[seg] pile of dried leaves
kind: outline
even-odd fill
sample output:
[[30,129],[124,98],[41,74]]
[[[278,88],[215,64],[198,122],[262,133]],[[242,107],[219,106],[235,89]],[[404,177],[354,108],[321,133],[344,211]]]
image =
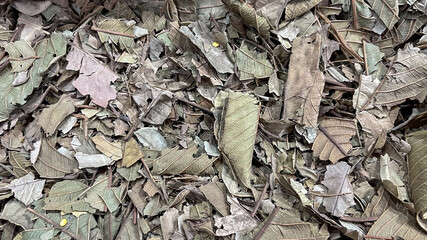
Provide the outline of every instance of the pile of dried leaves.
[[0,4],[0,210],[1,240],[19,239],[269,239],[425,239],[427,235],[427,111],[425,103],[427,92],[427,10],[425,0],[189,0],[45,0],[41,1],[3,0]]

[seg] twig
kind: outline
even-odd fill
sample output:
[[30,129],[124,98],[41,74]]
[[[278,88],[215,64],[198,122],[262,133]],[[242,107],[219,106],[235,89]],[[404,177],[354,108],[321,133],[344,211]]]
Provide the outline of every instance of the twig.
[[261,202],[265,194],[266,193],[269,186],[269,182],[267,181],[270,179],[267,179],[266,183],[260,196],[259,197],[259,198],[251,214],[251,217],[254,217],[256,213],[257,212]]
[[157,185],[156,183],[155,185],[154,179],[153,179],[150,171],[143,158],[140,159],[143,164],[144,168],[145,169],[147,173],[147,177],[150,182],[156,187],[159,193],[162,198],[162,199],[166,200],[165,196],[161,190]]
[[11,58],[7,59],[10,61],[24,61],[32,59],[37,59],[41,57],[38,56],[29,56],[31,57],[21,58]]
[[210,114],[213,115],[213,112],[209,109],[199,105],[199,104],[192,102],[184,98],[180,98],[176,97],[174,98],[180,101],[190,105],[197,108]]
[[356,90],[353,88],[348,87],[336,86],[328,86],[328,88],[336,90],[344,91],[349,92],[353,92]]
[[321,132],[337,147],[344,156],[347,156],[347,154],[331,135],[319,124],[318,127]]
[[123,33],[119,32],[111,31],[112,30],[98,28],[97,26],[93,25],[91,28],[91,30],[98,31],[98,32],[102,32],[110,34],[122,36],[127,37],[135,38],[136,36],[132,34]]
[[81,108],[94,109],[98,109],[98,107],[89,105],[76,105],[73,107],[77,108]]
[[358,23],[357,11],[356,4],[356,0],[350,0],[352,1],[352,5],[353,21],[353,25],[356,30],[360,29],[359,28]]
[[265,223],[258,233],[256,235],[254,238],[254,240],[259,240],[261,238],[265,231],[271,223],[273,219],[277,213],[280,207],[278,207],[276,206],[273,211],[269,216]]
[[377,239],[392,240],[396,240],[395,239],[394,237],[385,237],[373,236],[365,235],[364,238],[366,239],[370,238]]
[[83,119],[84,129],[84,135],[85,139],[88,139],[88,118],[86,116],[79,114],[73,114],[74,117],[78,118]]
[[362,222],[360,223],[369,222],[373,222],[377,220],[378,220],[379,217],[350,217],[344,216],[339,218],[341,219],[341,220],[353,222]]
[[53,225],[53,227],[60,230],[71,237],[73,239],[78,240],[79,238],[71,232],[66,229],[62,227],[58,224],[55,223],[51,220],[45,216],[32,209],[28,207],[26,210],[32,213],[40,218],[46,222],[52,225]]

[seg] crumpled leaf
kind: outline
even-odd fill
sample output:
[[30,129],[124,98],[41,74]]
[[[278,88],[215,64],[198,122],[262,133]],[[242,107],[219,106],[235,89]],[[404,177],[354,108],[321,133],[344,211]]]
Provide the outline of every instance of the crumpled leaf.
[[203,154],[198,157],[193,157],[197,152],[197,147],[193,146],[188,149],[181,149],[181,150],[177,147],[171,149],[167,149],[163,150],[161,155],[159,158],[152,160],[153,167],[152,174],[165,175],[191,174],[196,175],[204,175],[213,173],[212,164],[218,159],[213,157],[211,159],[207,154]]
[[266,17],[274,28],[277,28],[283,12],[288,2],[288,0],[259,0],[255,2],[255,9],[262,14],[262,16]]
[[390,31],[396,23],[399,19],[399,11],[398,0],[367,0],[367,1],[371,6],[373,10],[377,13],[379,17],[383,22]]
[[[360,110],[366,105],[365,109],[369,109],[373,107],[373,101],[372,96],[380,84],[380,81],[376,78],[373,79],[371,76],[361,75],[361,83],[359,87],[355,90],[353,97],[353,107],[358,110]],[[370,102],[368,102],[370,99],[371,98]]]
[[331,23],[337,30],[340,35],[345,39],[347,43],[354,51],[358,52],[359,50],[362,46],[362,40],[365,38],[369,39],[371,35],[368,33],[363,31],[357,30],[352,27],[352,23],[348,20],[334,20],[336,21],[331,21]]
[[214,104],[217,109],[218,113],[216,117],[216,126],[215,130],[219,149],[221,150],[226,162],[232,170],[234,177],[240,181],[245,187],[250,188],[251,185],[250,180],[252,175],[251,171],[252,165],[252,158],[259,118],[259,108],[256,99],[250,95],[245,93],[231,92],[220,92],[214,102]]
[[234,73],[234,65],[229,59],[226,53],[220,48],[216,48],[211,45],[215,40],[208,28],[203,22],[199,21],[190,24],[189,26],[181,26],[180,31],[192,41],[199,49],[209,62],[218,72],[223,73]]
[[172,110],[172,93],[168,91],[165,91],[161,93],[147,106],[147,110],[142,112],[144,115],[143,120],[148,123],[159,125],[163,124],[170,114]]
[[108,166],[112,164],[114,160],[107,156],[103,154],[86,154],[81,152],[77,152],[74,156],[77,160],[78,161],[79,169],[90,168],[96,168],[104,166]]
[[78,165],[77,161],[66,156],[58,152],[58,150],[50,143],[48,139],[44,138],[42,140],[40,151],[34,164],[33,163],[34,167],[40,175],[41,177],[50,178],[62,178],[69,173],[73,173],[73,171]]
[[196,6],[198,17],[199,19],[206,20],[208,21],[211,13],[215,20],[216,19],[225,17],[226,13],[228,12],[226,7],[225,6],[221,1],[222,0],[196,0],[198,1],[194,1]]
[[108,208],[109,212],[114,212],[118,208],[122,201],[120,200],[122,199],[126,189],[124,185],[119,186],[121,187],[107,188],[102,190],[99,194],[100,197]]
[[44,130],[47,136],[52,136],[58,127],[61,123],[67,116],[75,111],[73,99],[68,95],[62,95],[58,102],[44,109],[38,119],[38,123]]
[[403,102],[407,99],[416,99],[420,102],[423,102],[427,94],[427,55],[420,52],[420,49],[414,48],[409,44],[403,49],[399,49],[394,62],[391,67],[392,69],[384,78],[384,82],[380,87],[375,97],[375,105],[387,106],[388,107],[395,106]]
[[47,9],[48,7],[52,5],[52,1],[32,1],[20,0],[16,0],[10,3],[15,9],[24,14],[29,16],[33,16],[41,13]]
[[251,6],[245,3],[241,2],[237,0],[222,0],[223,3],[234,13],[238,15],[242,18],[244,22],[251,26],[255,28],[261,37],[267,38],[271,37],[269,31],[271,27],[266,18],[257,14],[256,10]]
[[208,200],[219,213],[223,216],[228,216],[230,213],[230,208],[227,202],[227,193],[226,188],[224,183],[216,182],[210,182],[210,183],[200,186],[199,188]]
[[293,42],[293,48],[289,66],[289,70],[288,77],[285,88],[284,113],[286,120],[292,120],[304,126],[313,128],[317,128],[317,121],[320,103],[325,82],[323,74],[319,69],[319,65],[321,50],[321,35],[317,33],[305,38],[295,38]]
[[26,209],[26,206],[17,200],[13,199],[8,202],[5,205],[2,211],[1,212],[0,218],[8,221],[16,225],[21,227],[25,230],[31,229],[33,226],[33,222],[30,215]]
[[120,141],[110,141],[106,139],[106,137],[101,134],[98,134],[90,139],[95,143],[97,149],[108,157],[115,161],[122,159],[123,155],[122,146],[122,142]]
[[319,122],[319,128],[318,135],[315,140],[312,147],[314,157],[318,157],[322,160],[329,160],[333,163],[335,163],[346,156],[348,152],[352,147],[351,142],[351,138],[356,134],[357,128],[355,123],[353,120],[340,118],[330,117],[324,117]]
[[218,229],[216,231],[215,236],[225,236],[237,233],[249,231],[256,227],[258,224],[256,220],[254,219],[238,204],[238,199],[234,198],[227,197],[227,201],[230,203],[230,207],[231,215],[215,219],[215,225]]
[[0,74],[0,92],[0,122],[5,121],[18,103],[22,105],[26,102],[25,100],[33,91],[33,90],[39,86],[42,80],[42,77],[46,70],[66,53],[66,39],[59,33],[52,33],[50,38],[44,39],[35,46],[36,55],[40,58],[35,59],[32,66],[28,71],[29,80],[28,81],[18,86],[13,86],[13,82],[16,77],[16,74],[12,74],[10,68],[3,69]]
[[132,166],[135,162],[139,161],[143,156],[142,152],[139,147],[137,142],[134,138],[130,138],[128,142],[125,143],[125,146],[123,160],[122,159],[123,166],[128,167]]
[[31,167],[32,166],[30,161],[28,161],[22,153],[13,151],[9,151],[9,161],[13,168],[13,172],[19,177],[22,177],[31,172],[29,167]]
[[[22,30],[20,34],[20,40],[24,40],[28,42],[33,42],[36,38],[49,34],[47,31],[43,30],[42,21],[43,23],[42,17],[40,16],[33,17],[26,15],[21,15],[18,19],[18,24],[24,24],[24,28]],[[65,47],[66,43],[64,46]],[[36,55],[39,56],[41,55]]]
[[87,195],[86,196],[84,200],[88,203],[89,203],[91,207],[96,209],[100,211],[104,211],[104,207],[105,205],[103,201],[99,195],[101,192],[108,188],[108,176],[103,175],[99,175],[95,181],[92,186],[91,186],[85,190]]
[[[68,218],[67,225],[66,224],[67,230],[68,230],[73,233],[76,233],[76,236],[80,239],[89,239],[94,236],[93,235],[93,231],[97,226],[98,225],[93,215],[88,213],[84,213],[76,216],[72,215],[66,215],[62,217],[64,218]],[[63,232],[59,235],[60,240],[61,239],[65,239],[70,237],[69,236]]]
[[325,178],[322,182],[328,189],[327,194],[331,196],[323,197],[323,204],[328,212],[329,212],[334,216],[339,217],[343,216],[344,213],[347,208],[353,205],[355,205],[353,193],[353,188],[349,179],[348,176],[350,170],[350,166],[344,162],[340,162],[335,164],[326,166],[327,169],[325,174]]
[[247,44],[243,44],[241,47],[236,50],[236,61],[238,68],[240,72],[240,80],[248,80],[256,78],[266,78],[271,76],[274,72],[274,68],[270,61],[267,58],[267,52],[259,53],[254,49],[249,49],[249,46]]
[[41,180],[39,179],[35,180],[35,175],[31,172],[26,175],[20,178],[14,180],[9,184],[5,186],[6,188],[11,189],[14,194],[15,197],[26,205],[28,205],[34,201],[39,200],[42,196],[42,192],[45,182],[45,180]]
[[411,150],[408,156],[408,164],[409,184],[409,188],[411,193],[412,199],[415,205],[417,221],[424,230],[427,231],[426,217],[427,209],[427,202],[426,195],[427,189],[425,185],[427,178],[427,173],[424,171],[427,167],[427,161],[424,159],[427,155],[427,130],[420,130],[408,134],[407,139],[408,142],[411,146]]
[[291,20],[297,17],[302,15],[321,2],[321,0],[292,0],[287,4],[285,12],[285,20]]
[[141,176],[140,175],[138,171],[139,171],[141,167],[141,163],[136,163],[129,167],[119,168],[118,167],[117,172],[129,182],[134,181]]
[[[319,240],[323,239],[326,240],[329,238],[329,234],[326,223],[319,228],[318,223],[312,222],[302,221],[300,217],[300,212],[296,209],[291,208],[287,209],[279,208],[278,212],[272,220],[259,240],[286,239],[312,239]],[[255,229],[256,230],[247,235],[242,239],[248,240],[252,239],[259,230]]]
[[8,52],[9,56],[9,60],[12,66],[12,72],[20,72],[28,70],[31,66],[35,60],[36,53],[34,49],[32,48],[28,42],[24,40],[20,40],[12,43],[8,43],[4,45],[5,50]]
[[73,44],[72,50],[68,53],[67,58],[68,64],[66,68],[68,70],[80,71],[78,79],[74,80],[73,84],[81,94],[85,95],[89,94],[91,97],[94,103],[102,107],[106,108],[109,100],[115,99],[117,91],[111,83],[120,77],[119,76],[101,63],[91,55]]
[[405,183],[400,179],[398,174],[391,164],[390,158],[387,154],[380,156],[380,176],[384,186],[388,191],[389,192],[398,199],[403,202],[410,202],[408,191],[408,190]]
[[[381,52],[377,46],[371,43],[367,43],[366,41],[363,41],[363,45],[362,49],[359,49],[359,55],[365,59],[365,71],[367,75],[371,75],[373,79],[376,79],[381,80],[385,74],[386,72],[386,68],[384,64],[382,62],[382,58],[384,57],[384,53]],[[366,52],[366,57],[365,55]]]
[[127,25],[124,21],[117,19],[106,19],[101,21],[97,24],[99,29],[103,30],[98,30],[98,34],[99,38],[103,43],[107,43],[110,41],[117,45],[122,49],[126,49],[130,53],[134,52],[133,48],[135,44],[134,39],[134,25]]
[[84,199],[80,195],[85,193],[86,188],[87,190],[87,185],[79,181],[73,180],[63,180],[65,181],[58,182],[53,185],[50,191],[48,196],[45,200],[44,210],[58,210],[66,212],[64,213],[69,213],[77,211],[81,211],[94,212],[94,211]]
[[160,151],[166,148],[167,147],[167,143],[163,136],[158,132],[157,128],[151,127],[143,127],[134,133],[137,137],[138,141],[144,145],[145,147],[149,147],[152,149]]

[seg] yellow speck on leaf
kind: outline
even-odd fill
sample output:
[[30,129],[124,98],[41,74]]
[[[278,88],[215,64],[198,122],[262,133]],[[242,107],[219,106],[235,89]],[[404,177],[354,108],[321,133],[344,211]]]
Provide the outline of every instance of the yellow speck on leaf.
[[61,227],[63,227],[67,224],[67,220],[64,218],[65,219],[61,219],[60,224]]
[[220,44],[217,42],[212,42],[212,46],[215,47],[219,47]]

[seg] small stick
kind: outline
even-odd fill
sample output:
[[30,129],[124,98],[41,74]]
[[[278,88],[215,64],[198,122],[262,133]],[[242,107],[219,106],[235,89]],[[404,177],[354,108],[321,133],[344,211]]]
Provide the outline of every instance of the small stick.
[[186,99],[182,98],[174,97],[178,100],[185,103],[197,108],[206,112],[212,115],[213,115],[213,112],[211,110],[199,105],[199,104],[192,102]]
[[269,186],[269,184],[268,179],[267,181],[260,196],[259,197],[259,198],[251,214],[251,217],[254,217],[256,213],[257,212],[264,195],[266,194],[264,193],[266,193]]
[[88,139],[88,118],[85,116],[81,114],[73,114],[74,117],[78,118],[83,119],[84,129],[84,135],[85,139]]
[[385,237],[373,236],[365,235],[364,237],[365,239],[369,238],[378,239],[391,240],[395,240],[395,238],[393,237]]
[[28,207],[26,210],[32,213],[40,218],[46,222],[52,225],[53,225],[53,227],[58,229],[60,230],[71,237],[73,239],[78,240],[79,238],[71,232],[66,229],[62,227],[58,224],[55,223],[51,220],[45,216]]
[[341,220],[353,222],[362,222],[360,223],[369,222],[373,222],[377,220],[378,220],[379,217],[348,217],[344,216],[339,218],[341,219]]
[[277,213],[280,207],[278,207],[276,206],[273,211],[269,216],[267,220],[263,226],[260,230],[256,235],[254,238],[254,240],[259,240],[261,238],[265,231],[271,223],[273,219]]
[[75,108],[83,108],[94,109],[98,109],[98,107],[89,105],[75,105]]
[[344,91],[349,92],[353,92],[356,90],[353,88],[348,87],[336,86],[328,86],[328,88],[336,90]]
[[123,33],[119,32],[111,31],[112,30],[98,28],[97,26],[93,25],[91,28],[91,30],[98,31],[98,32],[102,32],[110,34],[122,36],[127,37],[135,38],[136,36],[132,34]]
[[352,5],[353,21],[353,25],[356,30],[360,29],[359,28],[358,23],[357,11],[356,4],[356,0],[350,0],[352,1]]
[[21,58],[11,58],[7,59],[10,61],[23,61],[33,59],[37,59],[41,57],[38,56],[29,56],[31,57]]

